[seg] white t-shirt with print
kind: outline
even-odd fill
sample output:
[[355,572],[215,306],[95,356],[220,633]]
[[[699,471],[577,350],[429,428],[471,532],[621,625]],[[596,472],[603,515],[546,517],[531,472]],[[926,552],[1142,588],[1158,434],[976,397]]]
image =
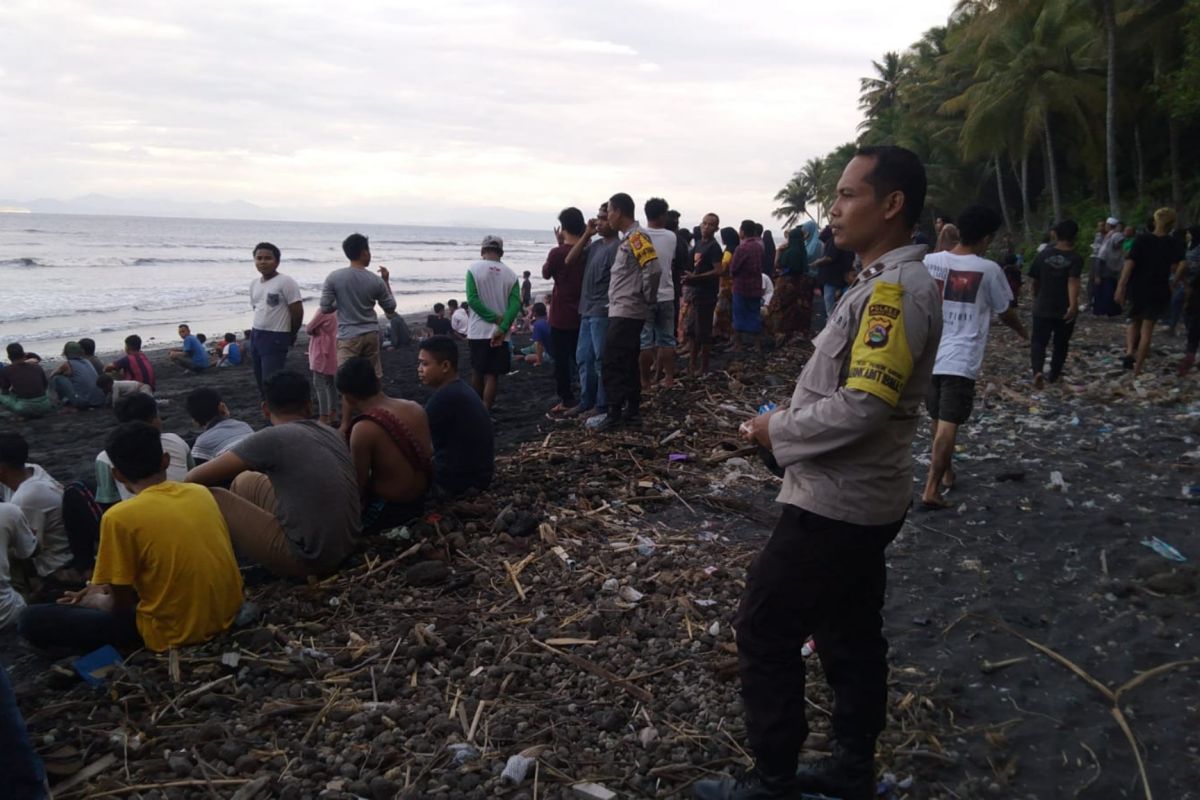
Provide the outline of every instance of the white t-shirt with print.
[[1013,299],[1012,291],[1002,270],[997,263],[975,255],[959,255],[944,251],[925,255],[924,263],[941,290],[944,325],[933,374],[962,376],[974,380],[982,365],[992,315],[1002,313],[1008,309]]
[[250,289],[251,302],[254,313],[252,327],[258,330],[276,332],[291,332],[291,317],[289,305],[301,300],[301,293],[297,283],[292,277],[277,272],[271,279],[264,281],[258,277],[251,282]]

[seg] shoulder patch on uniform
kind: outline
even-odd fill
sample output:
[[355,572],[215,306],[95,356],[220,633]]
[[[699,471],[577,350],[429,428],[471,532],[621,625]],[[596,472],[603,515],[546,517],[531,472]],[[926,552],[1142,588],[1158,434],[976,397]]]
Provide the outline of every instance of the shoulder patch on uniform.
[[630,246],[632,253],[641,267],[645,268],[650,262],[657,259],[657,254],[653,244],[649,237],[639,230],[631,234],[627,240]]
[[846,388],[860,390],[876,396],[893,407],[897,405],[913,369],[913,360],[905,332],[902,301],[904,288],[898,284],[878,282],[873,289],[861,319],[858,332],[853,342]]

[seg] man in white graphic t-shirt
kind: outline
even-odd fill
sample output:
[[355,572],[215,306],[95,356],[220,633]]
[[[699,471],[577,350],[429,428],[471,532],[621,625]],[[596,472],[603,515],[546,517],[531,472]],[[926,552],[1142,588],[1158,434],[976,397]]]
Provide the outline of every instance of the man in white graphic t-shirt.
[[1029,337],[1012,304],[1013,295],[1002,269],[998,264],[983,257],[1001,224],[1001,218],[994,209],[973,205],[961,214],[958,224],[961,242],[951,250],[925,255],[924,263],[939,287],[943,302],[943,330],[926,404],[932,419],[932,459],[920,505],[927,510],[945,508],[949,505],[942,497],[942,488],[951,489],[955,478],[951,464],[958,427],[967,421],[973,408],[975,380],[981,368],[993,312],[1026,341]]

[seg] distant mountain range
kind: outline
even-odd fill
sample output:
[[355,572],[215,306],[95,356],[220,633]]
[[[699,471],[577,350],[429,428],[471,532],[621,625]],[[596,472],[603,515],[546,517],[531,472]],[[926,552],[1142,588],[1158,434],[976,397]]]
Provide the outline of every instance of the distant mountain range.
[[556,210],[538,213],[494,207],[462,208],[455,209],[425,205],[350,205],[324,209],[312,209],[265,207],[241,200],[222,202],[121,198],[98,194],[88,194],[68,200],[42,198],[31,200],[13,200],[0,198],[0,212],[165,217],[248,220],[271,220],[425,225],[474,228],[525,229],[553,228]]

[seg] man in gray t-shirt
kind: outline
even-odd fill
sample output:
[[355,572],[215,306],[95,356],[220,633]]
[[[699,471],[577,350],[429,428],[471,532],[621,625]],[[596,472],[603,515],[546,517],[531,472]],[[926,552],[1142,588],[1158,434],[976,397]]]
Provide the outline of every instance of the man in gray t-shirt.
[[367,237],[356,233],[348,237],[343,244],[343,250],[350,262],[349,266],[334,271],[328,275],[323,286],[320,304],[321,310],[330,313],[336,311],[338,318],[337,343],[337,360],[339,366],[352,357],[365,357],[371,359],[378,377],[383,375],[380,357],[380,343],[378,319],[374,309],[377,302],[389,319],[395,316],[396,303],[388,284],[389,272],[380,266],[378,276],[367,271],[372,258]]
[[211,487],[232,480],[229,491],[215,487],[211,490],[227,522],[234,547],[242,555],[285,577],[325,576],[333,573],[353,548],[360,521],[360,499],[354,466],[344,439],[333,429],[312,420],[308,380],[296,371],[284,370],[271,375],[264,383],[271,427],[253,433],[216,458],[191,470],[186,480]]

